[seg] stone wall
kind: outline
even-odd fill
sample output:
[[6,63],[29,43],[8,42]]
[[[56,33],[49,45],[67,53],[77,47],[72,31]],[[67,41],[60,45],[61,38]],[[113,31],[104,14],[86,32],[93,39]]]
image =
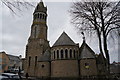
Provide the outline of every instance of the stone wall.
[[38,62],[38,64],[36,70],[37,77],[49,77],[50,75],[50,62]]
[[83,59],[81,60],[80,61],[80,75],[83,76],[88,76],[97,75],[97,71],[96,60],[94,59]]
[[55,60],[57,61],[52,61],[51,64],[51,77],[78,77],[79,73],[78,66],[78,61],[76,60]]

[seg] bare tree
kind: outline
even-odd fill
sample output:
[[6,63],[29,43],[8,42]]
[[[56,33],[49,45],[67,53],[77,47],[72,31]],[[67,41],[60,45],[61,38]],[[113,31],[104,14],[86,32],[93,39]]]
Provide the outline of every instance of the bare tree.
[[1,1],[4,5],[10,9],[10,11],[12,11],[15,15],[17,10],[19,11],[23,11],[23,8],[28,9],[31,7],[35,7],[33,3],[31,2],[27,2],[24,0],[1,0]]
[[107,61],[108,66],[107,67],[109,73],[109,67],[110,61],[109,57],[108,46],[107,42],[108,40],[108,36],[112,35],[113,37],[115,32],[115,35],[118,35],[120,28],[120,2],[107,2],[109,1],[105,2],[88,2],[82,1],[84,2],[77,2],[73,3],[73,5],[71,7],[70,11],[72,18],[72,22],[78,30],[83,31],[90,33],[92,33],[93,36],[96,33],[99,43],[99,49],[101,54],[102,54],[106,53],[105,54]]

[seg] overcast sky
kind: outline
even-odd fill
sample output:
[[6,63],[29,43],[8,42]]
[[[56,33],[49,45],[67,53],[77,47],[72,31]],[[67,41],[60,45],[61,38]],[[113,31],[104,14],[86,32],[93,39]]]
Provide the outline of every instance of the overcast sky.
[[[14,15],[7,7],[2,4],[0,4],[0,23],[0,51],[5,51],[7,54],[18,55],[16,56],[21,55],[24,57],[25,57],[25,47],[27,43],[27,41],[30,35],[30,31],[32,23],[32,20],[34,8],[32,7],[27,10],[25,9],[23,9],[23,12],[17,12],[18,15]],[[70,22],[71,17],[70,16],[69,12],[68,12],[72,3],[68,2],[45,2],[45,6],[46,5],[48,9],[47,13],[48,13],[47,23],[48,27],[48,40],[50,41],[50,45],[51,47],[62,33],[64,31],[68,34],[75,43],[79,43],[80,47],[81,45],[83,40],[82,39],[82,35],[78,34],[77,33],[76,29],[74,27]],[[113,43],[110,42],[109,48],[110,50],[110,56],[111,62],[116,61],[118,61],[118,42],[116,38],[116,41]],[[86,41],[89,46],[96,52],[94,53],[99,53],[97,42],[98,42],[96,38],[97,37],[91,37],[93,38],[87,37],[86,36]],[[116,46],[113,46],[114,44]],[[110,46],[111,44],[112,46]]]

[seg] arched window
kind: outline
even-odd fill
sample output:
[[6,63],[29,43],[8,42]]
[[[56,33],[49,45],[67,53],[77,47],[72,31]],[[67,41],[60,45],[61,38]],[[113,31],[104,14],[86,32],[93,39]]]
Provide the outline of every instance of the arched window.
[[59,50],[57,50],[57,58],[59,58]]
[[34,38],[36,38],[37,28],[38,27],[35,27],[34,32]]
[[35,14],[34,17],[35,20],[37,18],[37,14]]
[[46,17],[47,17],[45,14],[45,19],[46,21]]
[[38,12],[38,20],[40,18],[40,14]]
[[42,18],[42,14],[40,14],[40,20]]
[[72,58],[72,50],[70,48],[70,58]]
[[65,58],[68,58],[68,51],[69,50],[65,49]]
[[44,14],[42,14],[42,19],[44,19]]
[[77,58],[79,56],[78,51],[77,49],[76,52]]
[[37,64],[37,56],[35,56],[35,67]]
[[31,57],[29,57],[29,62],[28,64],[30,67]]
[[45,17],[43,13],[43,15],[43,20]]
[[39,14],[37,14],[37,18],[39,18]]
[[75,49],[73,53],[74,59],[76,57],[75,54]]
[[63,58],[63,50],[61,50],[60,54],[61,52],[61,58]]
[[55,50],[54,52],[54,60],[55,58]]

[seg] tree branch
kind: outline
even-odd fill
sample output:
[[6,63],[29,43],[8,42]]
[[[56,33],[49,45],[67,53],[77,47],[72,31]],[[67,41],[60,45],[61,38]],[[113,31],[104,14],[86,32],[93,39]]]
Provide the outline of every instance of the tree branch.
[[120,28],[120,24],[119,27],[114,27],[108,30],[106,34],[106,38],[107,37],[111,30],[112,31],[113,29],[117,29]]

